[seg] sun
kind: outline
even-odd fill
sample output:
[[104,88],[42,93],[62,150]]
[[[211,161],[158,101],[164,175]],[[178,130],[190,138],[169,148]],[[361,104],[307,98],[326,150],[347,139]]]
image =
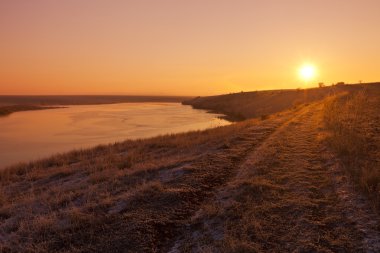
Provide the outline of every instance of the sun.
[[316,75],[316,69],[313,65],[309,64],[304,64],[299,70],[299,75],[301,79],[305,81],[309,81],[313,79]]

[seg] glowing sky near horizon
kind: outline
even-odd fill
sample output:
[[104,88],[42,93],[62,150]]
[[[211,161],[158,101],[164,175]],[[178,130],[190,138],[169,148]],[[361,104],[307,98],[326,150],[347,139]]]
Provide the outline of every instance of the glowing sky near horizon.
[[297,71],[307,61],[318,67],[318,77],[315,83],[374,81],[379,81],[380,53],[380,1],[376,0],[260,0],[194,0],[190,1],[172,0],[32,0],[0,0],[0,94],[134,94],[157,95],[204,95],[253,90],[291,88],[303,87]]

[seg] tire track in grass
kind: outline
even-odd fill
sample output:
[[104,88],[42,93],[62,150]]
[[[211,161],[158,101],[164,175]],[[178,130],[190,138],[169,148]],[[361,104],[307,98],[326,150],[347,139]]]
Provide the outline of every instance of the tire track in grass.
[[[131,233],[139,234],[139,236],[131,236],[125,239],[122,245],[131,245],[136,251],[155,252],[167,252],[172,246],[174,241],[186,230],[189,220],[198,209],[201,204],[207,202],[212,199],[216,190],[226,184],[235,174],[240,165],[251,151],[267,139],[274,132],[286,122],[293,117],[293,112],[286,112],[280,116],[262,121],[250,123],[247,129],[239,133],[226,143],[221,140],[221,146],[212,152],[206,152],[203,157],[193,162],[188,164],[183,168],[176,168],[167,171],[161,175],[160,179],[162,187],[149,195],[146,200],[139,198],[128,202],[128,206],[132,206],[123,211],[122,215],[127,218],[126,223],[121,225],[120,230],[125,234],[131,235]],[[133,231],[127,227],[134,227]],[[180,173],[182,169],[184,173]]]
[[330,161],[325,156],[327,151],[323,144],[321,135],[323,130],[322,119],[322,103],[317,103],[306,107],[302,110],[291,120],[281,127],[249,154],[238,170],[237,176],[215,195],[214,199],[203,205],[192,219],[187,231],[173,248],[171,252],[326,252],[376,252],[369,245],[378,242],[379,238],[378,230],[369,236],[360,228],[370,226],[365,220],[352,219],[368,210],[355,211],[354,202],[349,202],[340,195],[335,182],[335,178],[327,165]]

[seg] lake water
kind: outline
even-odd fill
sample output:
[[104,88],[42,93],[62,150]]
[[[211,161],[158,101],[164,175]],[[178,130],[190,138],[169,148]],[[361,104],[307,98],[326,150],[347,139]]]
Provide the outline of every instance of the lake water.
[[70,106],[66,108],[35,111],[17,112],[5,117],[0,117],[0,169],[15,163],[44,158],[54,154],[81,148],[86,148],[100,144],[106,144],[131,139],[151,137],[163,134],[184,132],[192,130],[200,130],[229,124],[229,122],[218,118],[218,114],[212,114],[176,103],[125,103],[121,104]]

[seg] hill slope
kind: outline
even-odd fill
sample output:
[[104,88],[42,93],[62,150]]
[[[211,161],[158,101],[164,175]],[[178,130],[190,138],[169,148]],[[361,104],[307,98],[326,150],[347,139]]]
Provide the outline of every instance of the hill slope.
[[345,91],[350,91],[361,89],[366,85],[338,85],[328,87],[300,90],[279,90],[267,91],[245,92],[224,95],[204,97],[199,97],[189,100],[183,102],[183,104],[190,105],[194,108],[199,109],[204,109],[228,115],[231,120],[241,120],[263,116],[289,109],[300,104],[309,103],[320,100],[328,96],[336,94]]

